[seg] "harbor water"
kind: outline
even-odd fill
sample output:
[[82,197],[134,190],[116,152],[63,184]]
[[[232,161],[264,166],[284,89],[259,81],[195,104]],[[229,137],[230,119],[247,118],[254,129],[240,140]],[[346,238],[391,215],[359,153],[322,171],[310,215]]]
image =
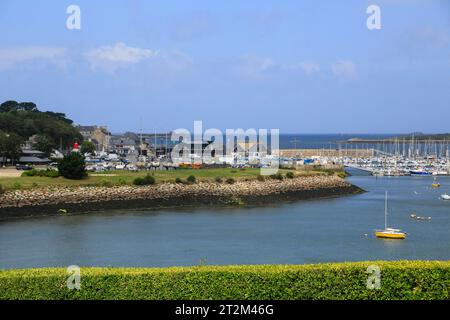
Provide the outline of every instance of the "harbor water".
[[[84,214],[6,220],[0,221],[0,269],[15,268],[85,266],[159,267],[189,265],[270,264],[299,264],[342,261],[419,259],[432,260],[450,260],[450,201],[445,202],[439,198],[442,193],[450,192],[450,177],[440,177],[441,189],[431,189],[432,177],[374,177],[366,175],[355,175],[349,178],[350,182],[366,190],[364,194],[328,199],[300,201],[261,207],[241,208],[217,208],[113,211]],[[384,240],[373,237],[374,228],[384,228],[384,190],[389,191],[389,226],[402,229],[408,233],[406,240]],[[413,212],[420,216],[430,216],[431,220],[414,220],[410,216]]]

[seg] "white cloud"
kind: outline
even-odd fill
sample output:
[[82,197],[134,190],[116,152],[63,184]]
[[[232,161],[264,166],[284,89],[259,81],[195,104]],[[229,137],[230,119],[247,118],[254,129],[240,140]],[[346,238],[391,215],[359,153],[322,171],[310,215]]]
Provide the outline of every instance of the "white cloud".
[[60,67],[64,67],[66,63],[66,56],[65,58],[66,48],[47,47],[31,46],[30,47],[8,48],[0,48],[0,71],[2,71],[16,67],[25,63],[35,62],[40,63],[48,63],[56,65]]
[[153,51],[153,50],[127,46],[125,43],[120,42],[112,46],[105,46],[90,50],[83,55],[88,61],[92,69],[100,69],[109,72],[113,72],[120,68],[126,67],[130,65],[139,63],[139,62],[153,58],[158,56],[158,51]]
[[101,70],[106,72],[113,73],[117,70],[141,63],[145,63],[155,71],[167,72],[170,71],[181,71],[187,69],[193,64],[192,60],[189,56],[178,50],[156,50],[141,48],[127,46],[125,43],[120,42],[112,46],[105,46],[93,49],[85,53],[84,56],[93,70]]
[[291,65],[287,65],[286,64],[285,69],[290,70],[302,70],[307,76],[311,75],[320,71],[320,65],[317,64],[312,62],[302,62],[297,64]]
[[264,73],[276,67],[275,62],[271,58],[254,55],[250,54],[247,54],[242,57],[238,67],[239,70],[243,75],[251,77],[258,77],[256,78],[262,77]]
[[285,64],[276,62],[272,58],[268,57],[263,57],[255,55],[251,55],[247,54],[242,57],[239,66],[239,70],[242,75],[253,77],[260,78],[267,74],[271,72],[295,72],[299,70],[308,76],[320,71],[320,65],[312,62],[302,62],[294,64]]
[[333,64],[332,64],[331,68],[334,75],[338,78],[342,80],[353,80],[357,78],[357,73],[355,64],[352,61],[348,60],[342,60]]

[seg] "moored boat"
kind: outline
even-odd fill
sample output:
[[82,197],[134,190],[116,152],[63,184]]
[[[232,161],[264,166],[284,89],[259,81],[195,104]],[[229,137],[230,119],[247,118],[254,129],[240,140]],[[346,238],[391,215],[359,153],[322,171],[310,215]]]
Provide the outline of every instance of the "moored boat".
[[375,230],[375,235],[377,238],[398,239],[405,239],[406,237],[406,233],[399,229],[390,228],[388,227],[387,218],[388,211],[387,208],[387,199],[388,193],[386,190],[385,197],[385,228],[382,230]]
[[406,238],[406,234],[399,229],[387,228],[383,229],[385,230],[376,230],[375,234],[377,238],[397,239],[404,239]]
[[433,187],[431,188],[439,188],[441,186],[440,183],[435,179],[437,178],[435,178],[431,186]]
[[415,170],[410,170],[410,174],[413,175],[432,175],[432,173],[424,170],[422,169],[419,169]]
[[446,194],[442,194],[441,197],[442,200],[450,200],[450,195],[449,195],[445,193]]

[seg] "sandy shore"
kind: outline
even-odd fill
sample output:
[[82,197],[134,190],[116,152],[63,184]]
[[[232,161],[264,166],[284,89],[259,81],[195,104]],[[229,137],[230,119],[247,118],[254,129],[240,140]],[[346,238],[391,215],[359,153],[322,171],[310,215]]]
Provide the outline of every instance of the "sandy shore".
[[0,202],[0,218],[70,213],[115,209],[150,208],[154,209],[168,207],[218,205],[253,205],[283,201],[292,201],[311,198],[337,196],[362,192],[362,190],[335,176],[316,176],[312,177],[299,177],[294,179],[257,181],[239,181],[233,184],[208,182],[200,182],[190,185],[184,184],[166,183],[149,186],[82,187],[59,187],[9,191],[2,195]]

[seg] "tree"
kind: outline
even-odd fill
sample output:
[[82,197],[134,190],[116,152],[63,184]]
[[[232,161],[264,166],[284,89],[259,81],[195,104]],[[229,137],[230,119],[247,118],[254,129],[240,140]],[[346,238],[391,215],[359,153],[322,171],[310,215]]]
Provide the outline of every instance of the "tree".
[[23,111],[38,111],[37,108],[36,104],[32,102],[23,102],[19,103],[16,101],[12,100],[4,102],[0,106],[0,112],[6,112],[22,110]]
[[23,139],[19,135],[12,133],[6,133],[0,132],[0,156],[3,158],[10,159],[13,163],[19,159],[21,154],[21,144],[23,143]]
[[51,138],[46,135],[38,135],[36,138],[36,142],[34,146],[37,150],[44,152],[47,157],[51,155],[52,152],[55,147],[55,143],[54,142]]
[[80,151],[83,155],[87,153],[90,154],[94,154],[95,150],[96,152],[96,148],[95,144],[90,141],[84,141],[81,145],[81,147]]
[[72,125],[73,121],[66,118],[65,113],[60,113],[48,111],[44,112],[39,111],[36,105],[31,102],[19,102],[10,100],[0,104],[0,131],[7,133],[15,133],[25,140],[34,135],[44,135],[53,141],[55,146],[66,146],[70,145],[75,141],[83,142],[83,137],[77,128]]
[[0,105],[0,112],[8,112],[19,109],[18,108],[19,104],[17,101],[9,100],[11,101],[6,101]]
[[36,111],[38,110],[36,104],[32,102],[20,102],[18,108],[19,110],[30,111]]
[[72,152],[64,157],[58,165],[58,170],[62,176],[68,179],[73,179],[77,180],[82,179],[87,176],[85,168],[85,160],[82,154],[76,152]]

